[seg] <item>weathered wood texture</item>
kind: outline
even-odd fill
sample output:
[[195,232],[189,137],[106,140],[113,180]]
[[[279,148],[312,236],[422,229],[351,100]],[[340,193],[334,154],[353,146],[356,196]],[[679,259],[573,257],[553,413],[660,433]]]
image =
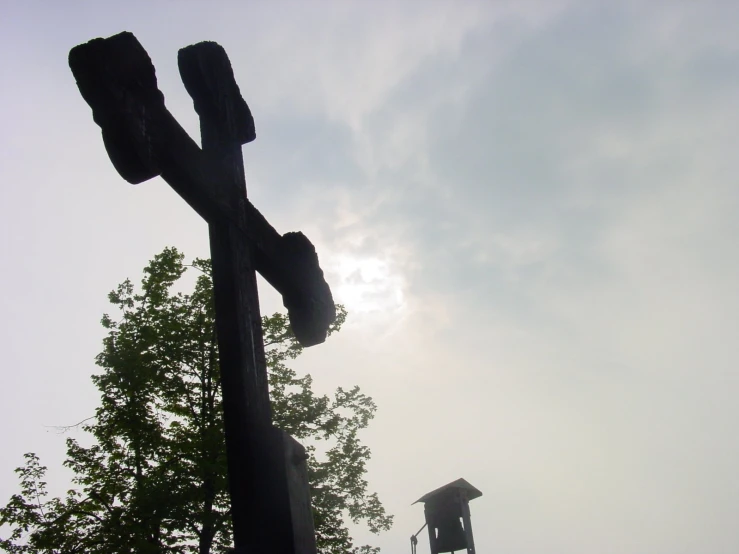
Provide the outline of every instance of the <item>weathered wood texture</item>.
[[256,277],[257,270],[282,294],[296,338],[307,347],[324,341],[335,316],[334,303],[311,242],[301,233],[279,234],[247,199],[241,145],[255,139],[254,121],[236,83],[226,52],[217,43],[205,42],[182,49],[177,57],[182,79],[200,117],[202,150],[186,133],[164,106],[164,97],[158,89],[154,69],[147,53],[130,32],[105,39],[97,39],[71,49],[69,62],[82,94],[93,110],[94,121],[101,127],[108,156],[123,178],[135,184],[159,175],[209,223],[227,450],[235,544],[238,552],[315,553],[315,543],[304,449],[295,440],[272,426]]
[[284,470],[287,476],[287,488],[289,492],[289,502],[293,525],[293,538],[296,552],[305,552],[315,549],[315,532],[312,518],[305,518],[304,514],[311,513],[310,496],[310,491],[307,468],[308,455],[304,447],[288,434],[280,430],[276,430],[280,436],[283,449]]

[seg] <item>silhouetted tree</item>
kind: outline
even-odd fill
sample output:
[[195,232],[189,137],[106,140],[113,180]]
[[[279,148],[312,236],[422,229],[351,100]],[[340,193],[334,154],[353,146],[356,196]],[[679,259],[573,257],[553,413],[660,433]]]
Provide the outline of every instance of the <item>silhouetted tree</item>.
[[[82,426],[95,440],[89,448],[68,437],[65,465],[74,472],[74,487],[64,498],[49,498],[44,480],[45,469],[35,454],[25,454],[26,465],[17,469],[21,488],[0,511],[0,523],[10,530],[8,538],[0,539],[0,547],[9,552],[26,553],[196,553],[224,552],[232,542],[227,491],[225,450],[210,261],[198,259],[188,267],[178,250],[170,247],[154,258],[145,269],[140,291],[127,279],[108,295],[118,312],[116,319],[105,314],[101,321],[107,332],[103,349],[96,360],[103,372],[92,377],[102,397],[94,418]],[[302,352],[283,314],[263,318],[271,397],[275,424],[306,444],[319,552],[330,554],[376,550],[370,547],[354,548],[344,520],[364,521],[373,532],[389,529],[392,522],[375,493],[369,493],[365,473],[370,450],[359,441],[358,434],[374,416],[376,405],[356,387],[346,390],[338,388],[332,397],[315,395],[310,375],[300,377],[285,364]],[[177,292],[175,286],[190,267],[199,273],[190,293]],[[337,320],[329,332],[338,332],[347,314],[339,305]]]

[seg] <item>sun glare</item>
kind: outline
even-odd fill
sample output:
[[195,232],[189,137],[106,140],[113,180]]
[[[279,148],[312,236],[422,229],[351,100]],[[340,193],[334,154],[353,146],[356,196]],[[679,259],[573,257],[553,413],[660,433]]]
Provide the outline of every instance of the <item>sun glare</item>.
[[335,291],[335,298],[338,303],[344,304],[350,313],[363,313],[396,311],[404,305],[401,276],[393,272],[388,263],[377,258],[363,258],[354,256],[340,255],[334,271],[339,276],[339,283]]

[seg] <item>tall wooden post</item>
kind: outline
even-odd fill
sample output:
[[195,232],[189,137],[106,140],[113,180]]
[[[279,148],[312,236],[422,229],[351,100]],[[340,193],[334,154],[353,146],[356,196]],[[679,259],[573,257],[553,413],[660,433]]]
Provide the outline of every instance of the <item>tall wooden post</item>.
[[335,306],[312,244],[302,233],[279,234],[247,199],[241,146],[256,137],[252,115],[241,95],[224,49],[215,43],[204,42],[180,50],[178,60],[182,79],[200,117],[202,148],[198,147],[166,109],[162,93],[158,90],[153,66],[145,50],[130,32],[103,39],[97,39],[71,49],[69,62],[81,93],[93,110],[93,118],[101,128],[109,157],[123,178],[135,184],[159,175],[209,223],[216,317],[222,385],[229,483],[236,550],[245,553],[314,554],[315,545],[304,447],[272,424],[256,277],[257,270],[283,295],[295,336],[305,347],[323,342],[335,317]]

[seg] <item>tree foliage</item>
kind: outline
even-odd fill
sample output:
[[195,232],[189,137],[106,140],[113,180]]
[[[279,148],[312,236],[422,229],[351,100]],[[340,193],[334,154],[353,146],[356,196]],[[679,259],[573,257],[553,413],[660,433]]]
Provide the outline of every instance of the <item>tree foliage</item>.
[[[223,423],[210,262],[202,259],[185,266],[183,254],[169,247],[146,265],[140,291],[127,279],[108,295],[117,316],[104,315],[101,322],[108,333],[95,363],[103,370],[92,378],[102,397],[94,418],[82,426],[94,439],[88,448],[68,437],[65,466],[72,470],[74,487],[64,498],[49,498],[44,480],[46,469],[35,454],[25,454],[25,465],[17,469],[21,488],[0,511],[0,524],[10,531],[0,545],[7,552],[28,553],[196,553],[225,552],[231,542]],[[369,449],[360,442],[358,434],[374,416],[376,405],[356,387],[336,390],[332,396],[314,394],[310,375],[298,376],[287,364],[302,352],[283,314],[263,318],[263,322],[274,423],[306,445],[319,552],[330,554],[374,550],[369,547],[355,548],[345,522],[364,522],[373,533],[390,528],[392,520],[365,479]],[[182,293],[182,277],[190,268],[198,271],[193,289]],[[329,333],[338,332],[347,314],[338,305],[338,318]]]

